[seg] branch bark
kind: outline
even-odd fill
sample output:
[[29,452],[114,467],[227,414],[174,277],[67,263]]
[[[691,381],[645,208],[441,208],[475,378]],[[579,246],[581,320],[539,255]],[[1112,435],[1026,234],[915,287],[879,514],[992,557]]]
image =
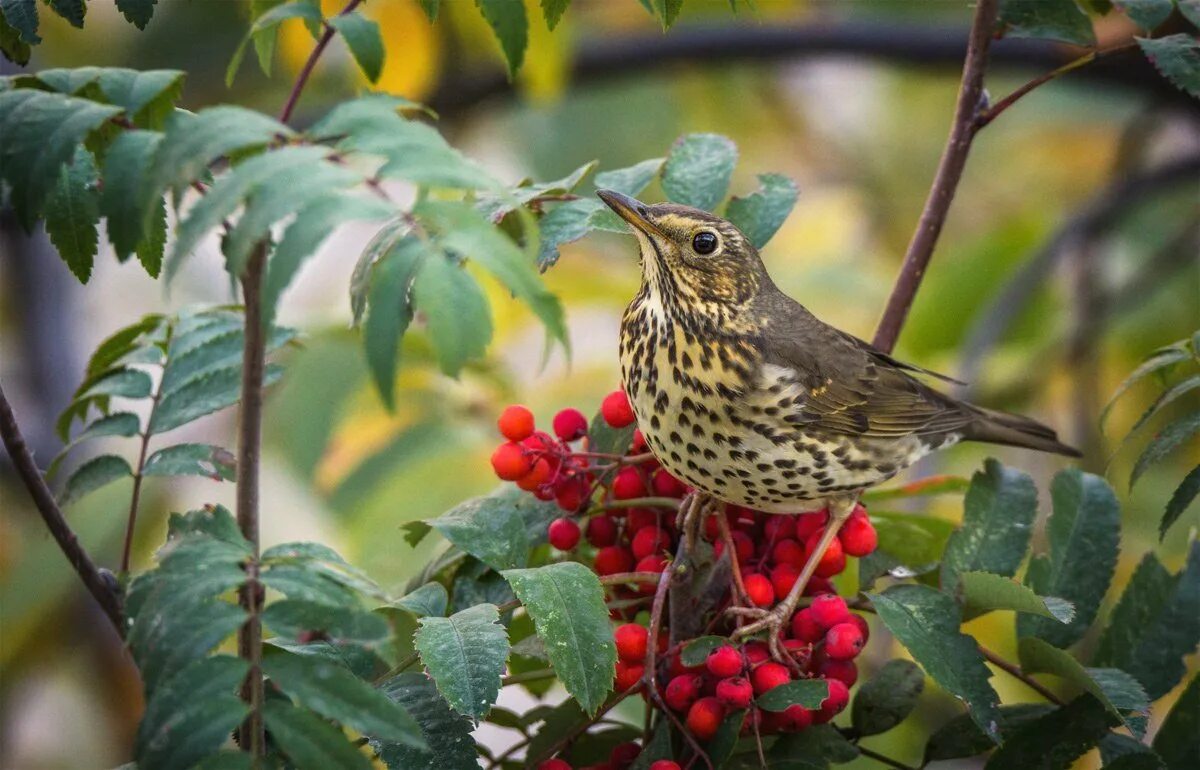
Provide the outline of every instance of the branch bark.
[[944,224],[964,169],[971,144],[978,129],[978,119],[984,99],[983,84],[988,53],[998,13],[998,0],[979,0],[974,14],[952,127],[920,219],[908,248],[898,277],[874,336],[873,345],[889,353],[893,348],[916,295]]
[[11,406],[0,386],[0,435],[19,477],[31,496],[45,524],[88,590],[102,608],[120,636],[125,637],[122,604],[114,581],[102,574],[67,522],[33,457],[20,430]]

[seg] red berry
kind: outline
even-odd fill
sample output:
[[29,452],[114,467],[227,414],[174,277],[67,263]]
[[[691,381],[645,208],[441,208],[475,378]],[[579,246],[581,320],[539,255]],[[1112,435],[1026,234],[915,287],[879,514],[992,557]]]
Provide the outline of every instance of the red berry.
[[564,760],[559,758],[551,758],[553,759],[546,760],[539,764],[537,770],[572,770],[572,766]]
[[706,741],[711,739],[717,732],[725,716],[725,709],[722,703],[715,697],[704,697],[694,702],[688,711],[686,719],[686,726],[698,739]]
[[839,680],[848,687],[852,687],[856,683],[858,676],[857,665],[851,660],[825,660],[818,668],[818,673],[822,678]]
[[615,689],[619,692],[623,692],[637,685],[643,676],[644,670],[644,665],[640,663],[630,663],[619,659],[616,664],[615,675]]
[[795,540],[788,538],[777,540],[772,550],[772,558],[776,564],[787,564],[799,568],[803,567],[806,559],[805,548]]
[[562,480],[558,485],[555,497],[557,503],[560,508],[570,513],[576,513],[588,499],[591,490],[585,478],[574,476]]
[[790,672],[787,667],[782,664],[774,662],[765,662],[753,670],[751,677],[754,691],[758,696],[791,680]]
[[614,498],[618,500],[624,500],[638,498],[646,496],[646,487],[642,475],[635,467],[624,467],[616,475],[612,483],[612,493]]
[[825,650],[828,657],[833,660],[850,660],[857,656],[863,647],[864,641],[861,632],[856,624],[848,621],[833,626],[825,634]]
[[804,541],[814,532],[818,531],[824,527],[828,520],[828,512],[824,509],[818,512],[802,514],[796,517],[796,523],[795,527],[796,531],[795,538],[799,541]]
[[[735,531],[731,533],[733,541],[735,545],[735,552],[739,563],[748,562],[754,557],[754,543],[750,536],[744,532],[740,531]],[[718,540],[714,545],[714,558],[719,559],[724,551],[724,540]]]
[[636,507],[627,510],[626,517],[626,532],[631,535],[639,531],[644,528],[654,526],[658,524],[659,518],[658,514],[652,509],[641,507]]
[[824,638],[824,629],[815,619],[811,608],[803,608],[793,616],[791,625],[793,637],[807,643],[814,643]]
[[655,526],[640,528],[634,535],[631,541],[631,549],[635,558],[640,559],[658,553],[671,547],[671,536],[664,530]]
[[677,498],[683,497],[686,492],[686,486],[667,471],[663,469],[659,469],[652,477],[652,485],[655,495],[659,496]]
[[808,582],[803,592],[803,596],[815,596],[828,593],[837,593],[832,583],[826,578],[814,575]]
[[703,685],[703,678],[698,675],[684,673],[674,676],[669,680],[664,693],[664,699],[669,708],[678,712],[683,712],[689,709],[699,696]]
[[828,629],[840,623],[850,622],[852,616],[843,598],[834,594],[830,593],[816,596],[808,609],[814,622],[823,629]]
[[615,767],[621,769],[625,768],[632,764],[637,758],[641,751],[641,747],[637,743],[629,742],[619,744],[612,749],[610,753],[609,762]]
[[859,615],[851,615],[851,622],[857,625],[862,635],[864,646],[870,637],[870,628],[866,619]]
[[798,704],[794,704],[787,707],[782,713],[782,719],[781,730],[788,732],[796,732],[804,729],[810,726],[813,720],[813,712],[804,708]]
[[788,515],[770,515],[766,517],[764,525],[764,533],[769,539],[777,542],[782,539],[794,537],[795,531],[795,517]]
[[785,599],[789,594],[798,578],[800,573],[799,569],[789,564],[781,564],[771,569],[770,576],[776,600],[781,601]]
[[600,548],[595,555],[593,566],[596,573],[601,576],[614,574],[628,571],[632,565],[632,557],[628,549],[621,546],[614,545]]
[[770,656],[769,648],[766,643],[755,640],[744,643],[743,652],[749,666],[753,667],[768,660]]
[[[651,554],[639,560],[634,567],[634,571],[641,572],[651,572],[660,574],[666,569],[667,561],[663,555],[659,554]],[[657,585],[651,583],[643,583],[641,587],[640,593],[647,594],[654,594]]]
[[876,530],[866,516],[855,516],[851,515],[837,535],[845,553],[850,556],[861,557],[868,555],[876,549],[878,542]]
[[601,413],[604,420],[613,428],[621,428],[626,427],[635,421],[635,416],[627,396],[623,390],[615,390],[605,397],[601,405]]
[[588,427],[588,420],[579,410],[572,408],[567,408],[558,412],[554,417],[552,423],[553,431],[558,438],[566,442],[572,442],[586,435]]
[[531,471],[533,464],[530,458],[526,456],[522,447],[516,443],[508,442],[499,446],[493,453],[491,457],[491,463],[494,471],[500,479],[508,481],[516,481]]
[[511,405],[504,409],[498,419],[497,423],[500,433],[513,442],[519,442],[528,438],[534,433],[535,425],[534,416],[528,408],[520,405]]
[[[845,569],[846,559],[839,540],[835,537],[829,543],[817,564],[815,574],[822,577],[832,577]],[[805,544],[805,557],[806,561],[814,555],[823,534],[824,529],[811,534]]]
[[722,703],[734,710],[748,708],[753,697],[753,689],[749,680],[742,676],[735,676],[719,680],[716,686],[715,695]]
[[614,638],[618,655],[620,659],[630,663],[641,663],[645,658],[647,653],[649,632],[645,626],[631,623],[622,625],[616,628],[614,632]]
[[705,665],[709,673],[718,678],[725,678],[741,673],[744,666],[744,660],[742,655],[737,649],[730,645],[723,645],[712,650],[707,657]]
[[759,574],[745,575],[743,582],[749,599],[755,606],[762,607],[770,606],[775,598],[775,592],[771,581],[766,576]]
[[538,458],[532,467],[530,471],[521,477],[516,482],[518,487],[525,491],[532,492],[550,480],[553,474],[553,469],[549,461],[544,458]]
[[589,543],[593,546],[599,548],[612,545],[617,541],[617,526],[615,521],[607,515],[597,515],[588,520],[586,531],[586,536]]
[[671,760],[657,760],[649,766],[649,770],[682,770],[681,766],[677,763]]
[[817,724],[823,724],[831,720],[846,707],[849,701],[849,689],[840,679],[826,679],[829,690],[829,696],[823,701],[819,710],[813,714],[813,722]]
[[574,520],[567,518],[558,518],[551,522],[548,528],[548,538],[551,545],[561,551],[568,551],[572,549],[578,544],[581,534],[579,526]]
[[630,454],[641,454],[647,452],[649,448],[644,435],[640,429],[635,429],[632,439],[630,449]]

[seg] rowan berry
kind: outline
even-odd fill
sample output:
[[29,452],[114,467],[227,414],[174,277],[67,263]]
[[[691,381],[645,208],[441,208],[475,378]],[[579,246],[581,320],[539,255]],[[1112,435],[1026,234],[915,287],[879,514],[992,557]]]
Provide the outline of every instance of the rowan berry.
[[776,600],[781,601],[785,599],[789,594],[800,574],[800,570],[790,564],[778,564],[771,569],[770,577]]
[[615,521],[607,515],[598,515],[589,519],[586,529],[586,536],[589,543],[593,546],[599,548],[612,545],[617,541],[617,526]]
[[641,663],[645,658],[647,651],[649,633],[646,627],[639,624],[630,623],[619,626],[614,630],[614,638],[618,656],[622,660],[631,663]]
[[581,533],[579,526],[574,520],[567,518],[558,518],[551,522],[548,528],[548,538],[551,545],[561,551],[570,551],[579,543]]
[[716,683],[715,695],[723,704],[734,710],[748,708],[753,698],[753,689],[750,681],[743,676],[735,676],[722,679]]
[[743,653],[746,659],[748,666],[753,667],[768,660],[770,656],[769,648],[764,642],[753,640],[743,644]]
[[851,660],[825,660],[819,665],[817,673],[823,678],[839,680],[848,687],[852,687],[856,683],[858,676],[857,665]]
[[637,758],[641,751],[641,747],[637,743],[631,742],[627,742],[616,745],[610,752],[609,761],[613,766],[619,769],[625,768],[632,764]]
[[572,770],[572,766],[564,760],[559,758],[553,758],[544,761],[539,764],[537,770]]
[[849,701],[849,689],[846,684],[839,679],[826,679],[829,692],[828,697],[823,701],[819,710],[813,714],[813,722],[817,724],[827,723],[845,708]]
[[626,520],[625,528],[627,534],[633,534],[647,527],[651,527],[657,525],[659,521],[659,516],[653,509],[642,507],[636,507],[627,510],[625,518]]
[[560,508],[571,513],[577,512],[589,498],[590,487],[585,479],[577,476],[573,476],[562,479],[557,486],[555,500]]
[[[845,569],[846,559],[839,540],[835,537],[828,543],[825,552],[821,555],[816,567],[815,574],[822,577],[832,577]],[[825,530],[820,530],[811,534],[805,544],[805,561],[813,557]]]
[[806,557],[805,548],[794,539],[786,538],[776,541],[772,551],[772,558],[776,564],[787,564],[799,568],[804,566]]
[[764,527],[764,533],[768,539],[778,542],[780,540],[794,537],[795,533],[795,517],[790,515],[768,515],[765,520]]
[[857,625],[862,635],[864,646],[870,637],[870,628],[866,619],[859,615],[855,615],[851,614],[851,622]]
[[731,645],[726,644],[715,648],[707,655],[705,666],[709,673],[718,678],[723,678],[733,676],[742,672],[744,664],[743,655]]
[[839,532],[838,537],[844,551],[848,556],[862,557],[874,552],[878,543],[877,533],[867,516],[852,516],[845,523]]
[[635,429],[631,440],[630,453],[635,455],[644,453],[650,450],[644,435],[640,429]]
[[625,392],[619,389],[612,392],[603,399],[601,406],[601,415],[608,425],[614,428],[623,428],[633,423],[636,418]]
[[672,677],[667,684],[664,694],[664,699],[668,707],[678,712],[683,712],[689,709],[699,696],[703,685],[703,678],[699,675],[683,673]]
[[635,559],[640,559],[658,553],[670,547],[671,543],[670,535],[664,530],[655,526],[647,526],[637,530],[631,541],[631,549]]
[[544,458],[538,458],[528,473],[517,479],[516,483],[519,488],[525,491],[533,492],[551,479],[553,472],[552,466],[548,460]]
[[793,637],[799,640],[809,643],[815,643],[824,637],[824,629],[814,618],[812,608],[803,608],[793,615],[791,626]]
[[834,625],[825,633],[825,653],[831,660],[850,660],[857,656],[862,649],[864,642],[861,632],[856,624],[848,621]]
[[510,440],[516,442],[524,441],[534,433],[535,425],[534,414],[527,408],[520,405],[510,405],[503,410],[498,419],[497,423],[500,433]]
[[621,546],[614,545],[601,548],[596,553],[593,564],[594,570],[598,575],[604,576],[629,571],[633,561],[629,550]]
[[772,604],[775,598],[775,592],[771,581],[765,576],[757,573],[744,576],[743,582],[748,597],[755,606],[766,607]]
[[813,712],[797,704],[794,704],[787,707],[782,713],[782,720],[781,729],[786,732],[796,732],[804,729],[810,726],[813,721]]
[[620,659],[616,662],[614,685],[615,689],[619,692],[623,692],[637,685],[641,679],[644,673],[644,665],[640,663],[629,663]]
[[494,471],[499,478],[506,481],[516,481],[531,471],[534,463],[526,455],[521,446],[511,441],[500,445],[493,453],[491,457],[491,463]]
[[634,467],[623,467],[616,475],[612,483],[612,496],[618,500],[623,500],[646,497],[646,487],[642,474]]
[[679,498],[683,497],[686,492],[686,486],[664,469],[660,469],[654,473],[652,480],[652,485],[655,495],[664,497]]
[[552,425],[555,435],[564,442],[572,442],[586,435],[588,428],[587,418],[578,410],[573,408],[567,408],[558,412],[553,418]]
[[791,680],[790,672],[785,665],[775,662],[765,662],[753,670],[751,677],[754,691],[758,696],[766,692]]
[[828,514],[826,509],[818,512],[801,514],[796,517],[795,530],[795,538],[799,541],[805,541],[813,533],[822,529],[828,521]]
[[649,770],[682,770],[681,766],[677,763],[671,760],[657,760],[649,766]]
[[812,619],[819,627],[826,630],[840,623],[850,622],[852,616],[843,598],[833,593],[827,593],[815,597],[808,609]]
[[686,726],[698,739],[706,741],[711,739],[716,733],[725,717],[725,709],[722,703],[715,697],[698,698],[689,709],[686,719]]

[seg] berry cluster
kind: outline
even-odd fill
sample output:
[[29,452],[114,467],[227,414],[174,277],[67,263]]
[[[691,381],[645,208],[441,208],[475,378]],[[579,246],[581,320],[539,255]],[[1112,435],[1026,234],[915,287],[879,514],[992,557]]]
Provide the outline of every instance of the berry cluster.
[[[715,646],[701,665],[685,666],[682,653],[691,640],[671,640],[668,628],[652,643],[646,617],[660,575],[668,568],[680,537],[674,517],[680,501],[692,490],[657,463],[636,429],[629,447],[621,455],[588,452],[588,421],[578,409],[563,409],[553,418],[553,435],[537,430],[532,412],[521,406],[508,406],[497,423],[506,441],[492,453],[495,474],[544,500],[556,500],[564,515],[549,524],[548,539],[555,548],[590,561],[595,573],[608,578],[618,657],[614,687],[619,692],[632,691],[645,681],[647,660],[655,660],[658,697],[646,700],[664,706],[699,742],[711,739],[728,715],[744,711],[743,732],[762,734],[796,731],[829,721],[845,707],[858,674],[854,660],[869,638],[868,624],[838,596],[830,580],[846,568],[848,557],[865,557],[876,548],[877,535],[862,505],[856,508],[823,554],[815,553],[829,520],[827,511],[774,515],[730,505],[703,521],[702,535],[719,560],[730,547],[733,579],[710,622],[707,635],[731,635],[742,621],[724,609],[751,607],[768,610],[788,596],[810,558],[817,558],[814,575],[805,586],[802,606],[791,616],[775,657],[765,641],[751,640]],[[830,694],[817,710],[794,704],[781,711],[760,710],[755,699],[772,689],[800,677],[825,679]],[[601,415],[611,428],[629,428],[636,420],[625,394],[618,389],[602,400]],[[600,768],[624,768],[633,762],[640,747],[623,743]],[[558,757],[542,763],[543,770],[567,770],[571,766]],[[671,770],[680,766],[668,759],[651,765],[652,770]]]

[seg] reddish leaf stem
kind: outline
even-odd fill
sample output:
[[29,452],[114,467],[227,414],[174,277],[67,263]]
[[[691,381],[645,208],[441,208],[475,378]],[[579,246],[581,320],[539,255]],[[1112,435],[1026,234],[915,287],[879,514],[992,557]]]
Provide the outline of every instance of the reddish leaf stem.
[[982,645],[978,645],[981,654],[986,660],[1025,684],[1047,700],[1057,705],[1064,705],[1064,701],[1056,694],[1036,680],[1017,665],[1005,659]]

